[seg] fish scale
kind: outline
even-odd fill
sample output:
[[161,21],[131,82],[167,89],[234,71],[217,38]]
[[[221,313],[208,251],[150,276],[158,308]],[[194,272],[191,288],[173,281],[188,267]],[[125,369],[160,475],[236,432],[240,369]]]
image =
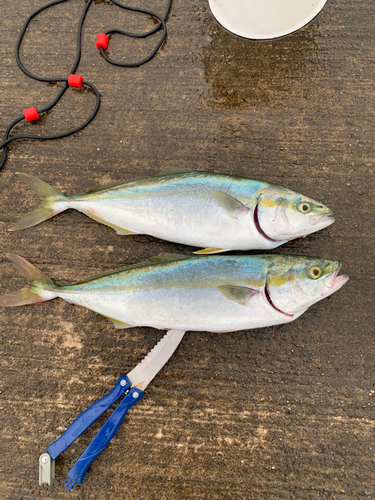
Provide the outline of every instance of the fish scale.
[[167,254],[154,257],[145,262],[93,277],[69,286],[57,286],[26,260],[15,255],[10,255],[9,259],[32,284],[19,291],[0,297],[0,306],[7,307],[30,304],[59,297],[110,318],[117,328],[128,328],[134,326],[146,326],[162,329],[226,332],[276,325],[293,321],[306,311],[309,306],[338,290],[348,280],[346,276],[337,276],[341,265],[337,262],[312,257],[287,255],[195,256]]
[[194,253],[213,254],[230,250],[272,249],[290,240],[322,229],[335,222],[330,209],[320,203],[286,188],[257,180],[214,172],[200,172],[168,167],[156,175],[139,179],[119,182],[98,188],[76,196],[69,197],[40,180],[25,174],[18,174],[23,181],[40,196],[41,203],[37,208],[19,220],[10,230],[24,229],[35,225],[69,208],[79,210],[100,223],[110,226],[122,235],[145,234],[169,241],[203,248]]

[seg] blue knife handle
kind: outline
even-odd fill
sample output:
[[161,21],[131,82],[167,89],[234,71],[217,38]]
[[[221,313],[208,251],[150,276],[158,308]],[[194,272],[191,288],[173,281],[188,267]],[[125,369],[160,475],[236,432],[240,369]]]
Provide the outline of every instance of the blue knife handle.
[[109,393],[99,400],[94,403],[77,417],[61,436],[47,448],[46,452],[50,455],[52,460],[54,460],[79,436],[103,413],[121,396],[130,388],[131,383],[127,375],[122,375],[117,381],[115,386]]
[[93,460],[103,451],[112,439],[121,425],[128,410],[136,403],[142,399],[144,392],[134,386],[124,398],[116,409],[105,423],[98,433],[71,469],[68,474],[69,479],[65,485],[69,490],[73,488],[76,483],[81,483],[83,480],[88,468]]

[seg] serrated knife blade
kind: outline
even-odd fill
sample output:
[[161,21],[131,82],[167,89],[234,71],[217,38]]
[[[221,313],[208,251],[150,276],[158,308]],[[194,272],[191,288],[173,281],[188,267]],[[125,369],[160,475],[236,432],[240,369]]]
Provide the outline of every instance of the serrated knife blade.
[[147,355],[131,372],[127,374],[131,382],[131,387],[135,387],[144,390],[155,376],[163,367],[170,358],[180,343],[186,331],[174,330],[169,330],[164,336]]

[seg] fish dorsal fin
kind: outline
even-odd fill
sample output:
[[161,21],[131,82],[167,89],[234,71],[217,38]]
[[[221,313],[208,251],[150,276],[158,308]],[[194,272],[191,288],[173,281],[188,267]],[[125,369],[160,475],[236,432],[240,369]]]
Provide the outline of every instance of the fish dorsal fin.
[[92,194],[110,189],[116,187],[130,184],[134,182],[141,181],[149,178],[153,176],[153,174],[148,175],[137,178],[133,178],[124,180],[117,181],[100,186],[98,186],[89,190],[82,194]]
[[195,172],[194,170],[183,168],[171,166],[167,166],[159,172],[153,175],[156,176],[160,176],[172,174],[177,174],[190,173]]
[[[92,194],[123,185],[133,182],[139,181],[148,178],[147,177],[143,177],[132,179],[122,180],[100,186],[98,186],[87,191],[83,194]],[[168,166],[155,174],[150,174],[152,177],[156,176],[160,176],[172,174],[178,174],[196,172],[190,169],[182,168],[172,166]]]
[[240,286],[232,285],[221,285],[217,287],[227,298],[236,302],[242,305],[246,306],[251,299],[260,293],[260,291],[249,287]]
[[250,209],[241,202],[227,193],[220,191],[214,191],[213,194],[214,197],[227,216],[231,218],[236,219],[240,216],[247,213]]
[[[139,181],[148,177],[147,175],[146,177],[142,177],[138,178],[117,181],[100,186],[95,187],[85,192],[84,194],[91,194],[99,192],[133,182]],[[168,166],[155,174],[149,174],[149,176],[160,176],[172,174],[178,174],[196,172],[190,169],[171,166]]]
[[124,266],[120,268],[102,273],[97,274],[86,278],[78,282],[74,283],[74,285],[78,285],[90,282],[91,281],[112,275],[138,268],[147,267],[147,266],[160,264],[168,262],[183,260],[188,259],[194,259],[194,256],[191,256],[179,254],[162,254],[160,255],[151,257],[145,261],[132,265]]
[[98,279],[108,276],[118,274],[122,272],[137,268],[145,267],[145,266],[153,264],[153,263],[149,261],[145,261],[134,265],[124,266],[120,268],[113,270],[108,271],[101,273],[96,274],[88,277],[83,280],[74,283],[74,285],[80,285]]
[[130,181],[126,180],[120,180],[122,181],[118,181],[101,186],[98,186],[87,191],[83,194],[90,194],[102,191],[115,187],[119,186],[128,182]]
[[194,256],[190,255],[179,254],[165,253],[164,253],[159,255],[155,256],[149,258],[146,262],[148,262],[151,264],[157,264],[175,261],[177,261],[189,259],[194,259]]

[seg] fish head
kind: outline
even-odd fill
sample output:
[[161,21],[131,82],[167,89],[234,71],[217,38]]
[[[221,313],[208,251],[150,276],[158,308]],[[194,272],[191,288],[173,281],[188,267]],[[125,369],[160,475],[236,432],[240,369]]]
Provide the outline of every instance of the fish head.
[[277,186],[271,186],[259,193],[258,201],[254,213],[255,223],[259,232],[268,239],[279,241],[286,241],[300,237],[320,230],[330,225],[335,221],[331,210],[324,205],[312,199],[285,188]]
[[265,291],[265,295],[271,305],[276,309],[288,315],[302,314],[308,307],[337,291],[348,281],[349,277],[345,275],[339,275],[341,264],[336,261],[332,261],[313,257],[297,256],[289,256],[285,259],[275,256],[274,261],[270,263],[266,280]]

